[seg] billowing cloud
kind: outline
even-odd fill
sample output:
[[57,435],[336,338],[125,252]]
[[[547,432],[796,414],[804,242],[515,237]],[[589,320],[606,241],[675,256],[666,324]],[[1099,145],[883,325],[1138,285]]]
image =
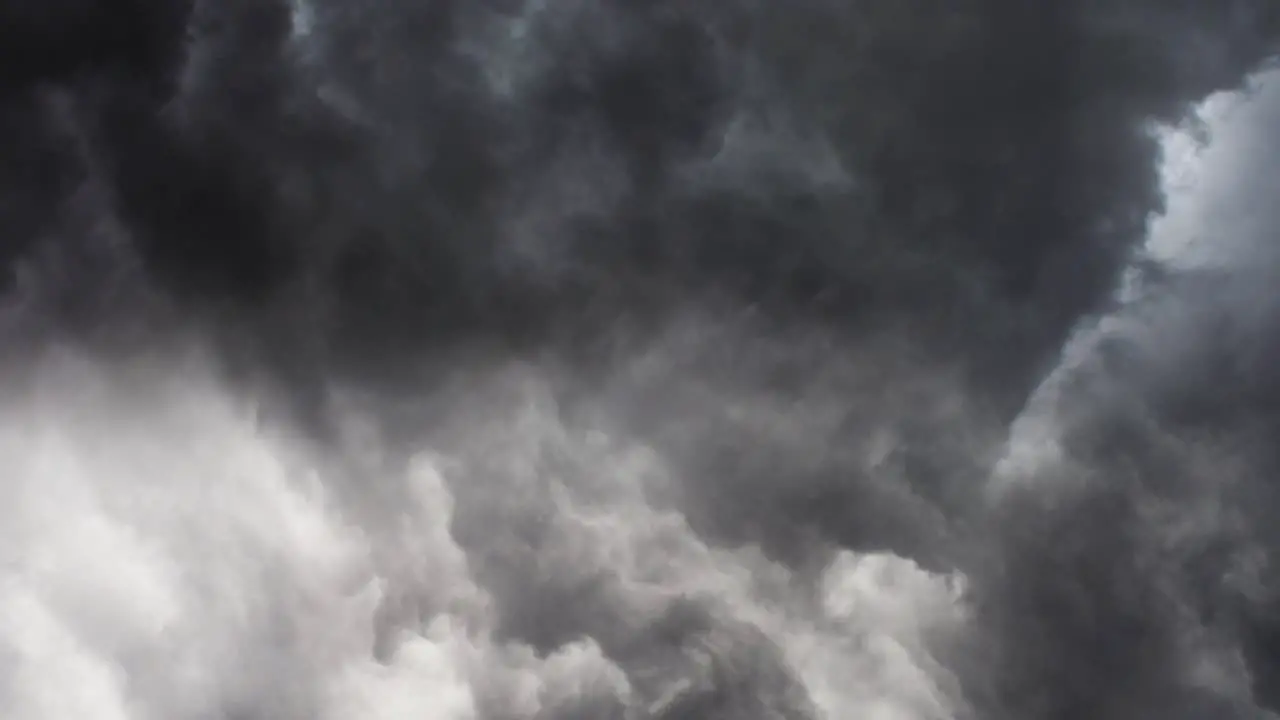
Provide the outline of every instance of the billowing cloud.
[[[1237,0],[1194,8],[1166,2],[757,2],[173,2],[110,11],[91,3],[0,7],[0,212],[4,295],[0,315],[0,456],[7,501],[0,513],[0,708],[6,718],[50,718],[737,718],[1262,718],[1280,706],[1275,610],[1274,373],[1275,82],[1261,70],[1280,42],[1280,18],[1268,2]],[[1179,166],[1198,184],[1171,182]]]

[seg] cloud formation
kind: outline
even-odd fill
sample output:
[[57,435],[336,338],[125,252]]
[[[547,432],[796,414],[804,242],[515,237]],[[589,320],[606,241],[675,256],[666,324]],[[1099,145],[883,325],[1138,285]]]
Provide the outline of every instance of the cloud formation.
[[[6,495],[0,578],[0,707],[8,718],[737,718],[1259,718],[1280,710],[1274,579],[1274,301],[1274,81],[1260,73],[1280,42],[1280,14],[1260,0],[1191,7],[1169,2],[793,2],[222,2],[133,2],[128,13],[90,3],[0,4],[0,215],[4,277],[0,436]],[[1166,195],[1160,165],[1173,128],[1195,129],[1201,101],[1255,83],[1241,119],[1211,118],[1198,189]]]

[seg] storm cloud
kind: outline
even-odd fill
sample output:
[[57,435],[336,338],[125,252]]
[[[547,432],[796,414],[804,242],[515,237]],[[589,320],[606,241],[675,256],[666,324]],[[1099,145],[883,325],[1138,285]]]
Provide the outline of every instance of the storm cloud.
[[0,349],[0,459],[6,500],[0,529],[0,709],[13,718],[974,718],[1260,718],[1280,712],[1280,639],[1274,571],[1277,461],[1275,175],[1280,9],[1262,0],[1207,3],[974,0],[650,2],[133,0],[0,5]]

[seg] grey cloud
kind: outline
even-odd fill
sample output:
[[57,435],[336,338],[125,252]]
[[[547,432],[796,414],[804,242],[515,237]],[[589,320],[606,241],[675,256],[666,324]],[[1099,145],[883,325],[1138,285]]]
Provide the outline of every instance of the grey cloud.
[[[1280,18],[1269,3],[1065,2],[665,2],[174,2],[110,12],[88,2],[0,8],[0,214],[5,285],[0,457],[5,464],[0,703],[9,717],[436,718],[1049,718],[1264,717],[1279,696],[1274,614],[1274,328],[1269,89],[1259,91],[1252,120],[1211,140],[1220,162],[1162,221],[1159,126],[1179,125],[1210,93],[1239,89],[1277,48]],[[1200,234],[1219,256],[1211,268],[1149,260],[1148,231]]]

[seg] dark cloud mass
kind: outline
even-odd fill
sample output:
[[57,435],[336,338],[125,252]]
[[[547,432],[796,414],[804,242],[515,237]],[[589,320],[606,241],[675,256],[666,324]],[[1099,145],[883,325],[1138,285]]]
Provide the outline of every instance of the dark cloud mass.
[[[1002,720],[1266,718],[1280,716],[1280,636],[1275,432],[1280,432],[1274,194],[1278,94],[1265,72],[1280,51],[1280,6],[1266,0],[990,0],[730,1],[344,0],[0,1],[0,451],[8,508],[0,522],[0,716],[18,718],[445,718],[844,718]],[[1168,128],[1183,128],[1224,158],[1190,199],[1167,198]],[[1200,103],[1239,90],[1251,118],[1221,138]],[[1152,248],[1183,231],[1213,260],[1189,265]]]

